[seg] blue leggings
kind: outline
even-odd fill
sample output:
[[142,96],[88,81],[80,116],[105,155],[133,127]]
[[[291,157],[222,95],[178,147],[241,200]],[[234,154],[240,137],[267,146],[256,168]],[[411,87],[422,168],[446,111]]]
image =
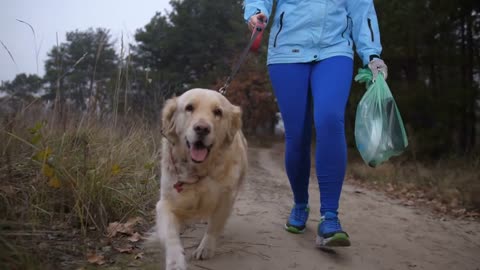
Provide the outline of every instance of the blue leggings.
[[294,196],[294,202],[298,205],[308,204],[308,188],[310,172],[310,152],[312,129],[312,116],[316,133],[316,146],[315,163],[317,178],[319,186],[321,207],[320,211],[322,215],[326,212],[337,212],[346,168],[347,152],[344,127],[344,113],[350,90],[353,72],[353,59],[343,56],[338,56],[312,63],[276,64],[268,65],[270,77],[279,108],[284,122],[286,143],[285,166]]

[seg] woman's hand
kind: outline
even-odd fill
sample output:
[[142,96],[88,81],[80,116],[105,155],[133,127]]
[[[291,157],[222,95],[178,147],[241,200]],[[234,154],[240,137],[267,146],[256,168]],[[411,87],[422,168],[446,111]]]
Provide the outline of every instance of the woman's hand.
[[388,68],[384,61],[378,58],[374,58],[368,65],[368,66],[372,72],[373,76],[373,80],[375,80],[378,75],[379,72],[382,72],[385,80],[387,79],[388,75]]
[[258,13],[250,17],[248,24],[250,31],[254,31],[253,30],[257,24],[259,20],[263,21],[265,24],[267,21],[267,17],[266,15],[262,13]]

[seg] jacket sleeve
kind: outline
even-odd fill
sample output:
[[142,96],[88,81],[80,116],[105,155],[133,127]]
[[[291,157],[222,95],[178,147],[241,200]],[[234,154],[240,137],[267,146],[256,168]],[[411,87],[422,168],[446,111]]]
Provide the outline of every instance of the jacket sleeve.
[[352,33],[357,52],[361,59],[363,64],[366,65],[375,57],[379,58],[382,51],[378,22],[373,0],[347,0],[347,11],[353,22],[353,28]]
[[273,0],[245,0],[244,3],[244,18],[247,23],[250,18],[250,17],[258,13],[262,13],[266,15],[268,19],[272,10]]

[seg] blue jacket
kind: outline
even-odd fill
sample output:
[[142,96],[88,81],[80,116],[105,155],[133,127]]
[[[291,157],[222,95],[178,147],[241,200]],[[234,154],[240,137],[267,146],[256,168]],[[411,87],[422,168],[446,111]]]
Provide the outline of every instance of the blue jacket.
[[[382,50],[377,18],[374,6],[373,0],[277,0],[276,10],[270,34],[267,60],[267,64],[282,63],[297,63],[317,61],[334,56],[347,56],[353,58],[353,45],[365,66],[375,56],[379,57]],[[262,12],[269,18],[274,0],[245,0],[244,17],[247,22],[252,15]]]

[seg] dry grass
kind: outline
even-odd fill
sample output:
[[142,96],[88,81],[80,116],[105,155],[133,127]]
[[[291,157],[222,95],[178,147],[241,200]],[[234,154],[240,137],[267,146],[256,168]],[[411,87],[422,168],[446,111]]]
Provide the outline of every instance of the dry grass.
[[[144,119],[124,118],[118,115],[119,96],[122,78],[128,86],[128,64],[123,68],[119,63],[113,108],[114,113],[103,119],[80,112],[69,111],[65,101],[60,99],[61,90],[57,84],[56,110],[49,110],[38,100],[31,101],[23,100],[0,100],[0,269],[58,269],[57,261],[68,261],[82,257],[84,251],[78,244],[85,244],[89,238],[99,239],[98,234],[103,234],[109,223],[116,221],[122,222],[131,217],[148,217],[153,214],[154,204],[158,200],[159,178],[159,158],[160,128],[146,125]],[[76,66],[86,58],[87,52],[58,77],[58,81],[75,71]],[[34,27],[26,21],[16,20],[30,27],[33,37],[36,59],[38,70],[38,49]],[[95,56],[96,61],[92,76],[95,80],[96,66],[106,40],[101,40]],[[1,40],[1,45],[16,66],[15,58]],[[124,114],[127,107],[127,89],[125,89]],[[122,35],[122,48],[121,59],[125,59]],[[57,62],[59,71],[66,69]],[[92,92],[90,99],[94,101],[96,93]],[[54,261],[55,265],[45,266]],[[93,101],[92,107],[97,108]]]
[[81,116],[76,113],[64,113],[60,117],[47,111],[41,106],[31,105],[15,114],[0,118],[2,125],[0,132],[0,226],[0,249],[16,254],[16,260],[10,260],[13,265],[30,265],[31,261],[15,246],[3,235],[16,224],[29,224],[29,232],[43,226],[78,230],[83,236],[90,230],[101,232],[113,221],[123,221],[132,216],[147,216],[151,214],[158,196],[158,162],[159,132],[154,128],[147,127],[138,119],[119,119],[115,127],[111,119],[99,120],[93,117]]
[[367,166],[359,160],[349,162],[348,171],[351,176],[356,180],[372,184],[386,188],[390,192],[405,196],[408,199],[419,199],[425,202],[432,202],[442,212],[446,212],[450,210],[455,211],[459,209],[465,209],[465,211],[476,211],[480,210],[480,158],[450,158],[428,163],[409,161],[401,161],[398,159],[386,163],[376,168],[371,168]]

